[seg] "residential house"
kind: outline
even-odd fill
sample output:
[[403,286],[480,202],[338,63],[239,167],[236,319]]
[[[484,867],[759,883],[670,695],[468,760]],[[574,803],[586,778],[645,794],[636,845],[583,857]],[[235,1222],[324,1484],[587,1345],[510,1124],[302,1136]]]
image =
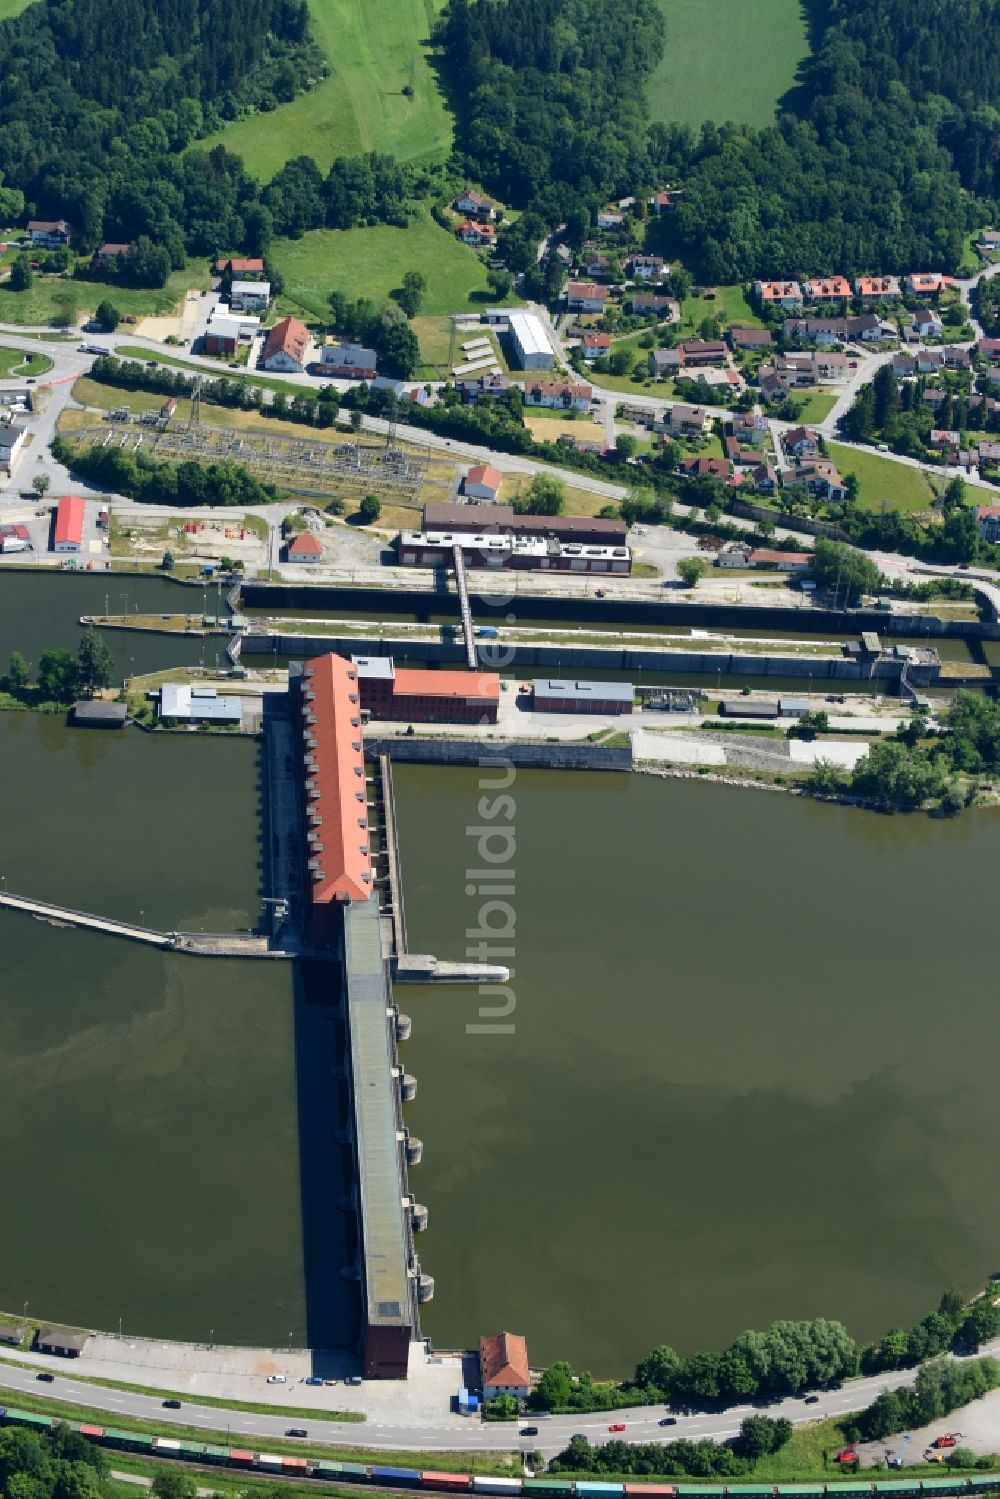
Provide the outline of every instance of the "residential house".
[[944,388],[936,387],[926,387],[921,396],[922,404],[935,408],[944,402],[948,394]]
[[802,287],[795,281],[756,281],[754,285],[755,295],[764,306],[775,306],[792,309],[801,308],[803,301]]
[[792,552],[775,549],[758,548],[752,551],[749,557],[749,566],[798,572],[808,571],[813,565],[813,554],[809,552]]
[[244,281],[265,279],[267,274],[263,258],[257,257],[246,257],[244,258],[230,258],[218,259],[215,264],[215,274],[220,277],[227,275],[235,279]]
[[496,236],[496,231],[493,226],[487,223],[480,223],[471,219],[467,219],[458,225],[456,232],[457,236],[463,243],[475,247],[489,246],[494,244]]
[[664,414],[663,427],[666,432],[691,436],[700,436],[711,429],[712,415],[709,409],[691,404],[679,403],[669,408]]
[[942,353],[937,350],[919,350],[916,355],[918,373],[922,374],[935,373],[942,369],[944,361]]
[[724,438],[725,457],[738,468],[754,468],[761,462],[761,451],[755,447],[743,448],[735,436],[728,434]]
[[827,278],[818,278],[807,280],[804,287],[806,300],[815,303],[839,301],[848,300],[851,296],[851,287],[849,282],[844,276],[837,275]]
[[318,563],[322,560],[322,544],[318,537],[307,530],[291,537],[285,545],[285,560],[289,563],[311,565]]
[[855,316],[840,318],[810,318],[786,319],[783,325],[783,335],[786,339],[810,341],[822,345],[856,340],[869,341],[880,341],[888,332],[873,312]]
[[294,373],[302,373],[306,367],[310,336],[305,325],[293,317],[286,317],[274,325],[269,332],[260,361],[261,367],[267,370]]
[[804,484],[811,493],[829,501],[839,502],[846,498],[846,488],[834,463],[830,460],[817,458],[803,461],[797,464],[792,474],[791,482]]
[[632,311],[635,315],[647,315],[654,314],[664,320],[674,320],[678,314],[677,304],[669,297],[655,293],[634,291],[630,299]]
[[490,464],[479,464],[470,469],[463,479],[462,492],[468,500],[492,503],[496,502],[502,483],[502,473]]
[[67,1357],[79,1357],[86,1347],[90,1334],[85,1331],[72,1331],[55,1327],[39,1327],[35,1339],[35,1347],[39,1352]]
[[320,350],[320,372],[336,378],[363,380],[373,380],[377,374],[377,356],[374,350],[354,343],[341,342],[330,344],[324,344]]
[[608,451],[606,443],[600,440],[591,440],[579,437],[571,433],[563,432],[556,438],[557,444],[570,449],[575,452],[601,456],[605,455]]
[[697,478],[713,478],[725,481],[729,480],[733,472],[732,466],[727,460],[714,457],[696,456],[689,456],[682,463],[678,472],[681,477],[692,479]]
[[743,350],[750,351],[763,350],[769,348],[773,342],[771,332],[764,328],[734,326],[728,329],[727,336],[730,346],[734,351]]
[[736,370],[729,368],[724,369],[696,367],[692,370],[685,369],[681,370],[681,378],[692,380],[713,389],[724,389],[734,395],[744,388],[744,381]]
[[126,258],[131,254],[132,247],[129,243],[115,242],[104,242],[94,253],[92,263],[95,269],[109,269],[115,266],[119,257]]
[[28,222],[28,232],[33,248],[59,249],[69,246],[72,233],[71,225],[63,219],[53,221],[41,220],[32,220]]
[[767,429],[767,420],[759,405],[755,405],[751,410],[734,413],[731,422],[732,435],[740,442],[755,444],[761,441]]
[[780,401],[787,393],[787,388],[781,376],[770,366],[761,366],[758,375],[762,398],[768,404]]
[[930,309],[922,309],[915,313],[912,324],[912,329],[920,338],[939,337],[943,334],[943,325],[939,316]]
[[675,206],[682,190],[669,188],[658,190],[648,199],[648,208],[653,215],[659,216],[669,211]]
[[526,1398],[530,1391],[531,1381],[526,1341],[523,1337],[502,1331],[498,1335],[480,1337],[479,1350],[481,1386],[484,1399],[489,1400],[501,1395],[510,1395],[519,1400]]
[[662,279],[666,269],[666,265],[663,259],[656,256],[638,255],[632,257],[627,264],[626,268],[629,275],[637,281],[657,281]]
[[900,284],[898,278],[894,276],[858,277],[855,282],[855,291],[863,302],[894,302],[900,298]]
[[778,486],[778,479],[776,471],[772,464],[766,461],[758,463],[750,472],[750,483],[755,493],[766,495],[772,495],[776,493]]
[[1000,442],[980,442],[977,447],[977,458],[980,467],[1000,464]]
[[0,474],[7,478],[11,477],[23,451],[27,436],[27,428],[17,423],[0,424]]
[[971,371],[973,364],[972,355],[970,350],[953,345],[947,345],[944,350],[944,360],[946,368],[962,371]]
[[569,282],[565,293],[568,310],[572,312],[586,312],[603,313],[608,295],[608,289],[591,282]]
[[846,377],[849,366],[849,362],[845,354],[835,351],[830,352],[822,350],[818,350],[810,356],[809,365],[817,381],[822,382],[835,381]]
[[530,385],[524,384],[524,405],[584,412],[589,410],[593,392],[592,386],[586,384],[562,381],[537,381]]
[[492,221],[496,215],[496,207],[490,199],[471,189],[466,189],[458,195],[453,204],[454,209],[466,218],[485,222]]
[[929,439],[929,446],[937,451],[948,452],[957,452],[961,445],[960,435],[956,430],[948,429],[932,429]]
[[705,340],[700,338],[688,339],[679,345],[682,364],[684,368],[725,364],[728,356],[727,345],[721,340]]
[[1000,252],[1000,231],[992,230],[984,230],[979,235],[975,243],[976,251],[985,259],[989,259]]
[[898,378],[911,378],[916,376],[918,372],[918,364],[916,356],[900,351],[893,353],[891,364],[893,372]]
[[937,273],[910,273],[905,279],[906,290],[913,296],[928,297],[936,297],[943,290],[955,285],[954,278]]
[[617,209],[606,208],[599,211],[597,215],[597,225],[599,229],[608,232],[615,232],[621,230],[625,223],[625,215]]
[[229,302],[232,310],[259,313],[266,313],[271,297],[271,286],[268,280],[232,280]]
[[748,564],[751,548],[747,543],[737,542],[723,546],[716,556],[714,565],[724,568],[745,568]]
[[582,333],[580,346],[582,357],[588,363],[598,358],[607,357],[611,350],[612,340],[609,334],[586,330]]
[[977,505],[974,511],[980,538],[985,541],[996,542],[1000,541],[1000,505],[989,504],[985,505]]
[[476,405],[482,399],[500,399],[506,401],[515,385],[508,377],[501,375],[484,374],[479,377],[456,381],[456,388],[462,396],[463,404]]
[[788,430],[781,439],[786,454],[798,459],[815,457],[819,451],[819,438],[815,432],[803,426],[798,426]]
[[611,265],[609,259],[602,254],[592,253],[585,259],[582,267],[584,274],[591,278],[602,278],[609,277],[611,273]]
[[650,351],[648,357],[648,364],[650,373],[654,378],[665,379],[673,377],[681,368],[682,358],[680,348],[658,348]]
[[1000,338],[984,338],[978,340],[976,347],[977,356],[989,362],[1000,361]]

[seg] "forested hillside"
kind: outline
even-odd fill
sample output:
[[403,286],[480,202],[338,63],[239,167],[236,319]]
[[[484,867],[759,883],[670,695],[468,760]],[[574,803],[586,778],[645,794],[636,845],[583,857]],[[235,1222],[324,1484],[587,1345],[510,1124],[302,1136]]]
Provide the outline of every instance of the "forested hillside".
[[763,276],[889,270],[911,265],[953,270],[960,259],[964,232],[997,216],[1000,172],[1000,0],[833,0],[791,109],[770,128],[707,126],[697,136],[677,126],[644,127],[644,89],[662,44],[661,27],[646,0],[632,0],[605,14],[605,0],[452,0],[440,34],[458,115],[458,146],[467,169],[518,206],[533,206],[551,223],[582,207],[592,211],[603,198],[668,179],[683,183],[684,197],[669,226],[665,249],[679,251],[704,280],[734,281]]
[[258,194],[238,159],[223,152],[180,157],[185,147],[244,103],[266,106],[295,92],[312,61],[305,0],[39,0],[19,16],[0,25],[0,169],[7,189],[20,190],[38,216],[64,216],[72,221],[82,248],[91,248],[103,237],[131,239],[143,233],[181,256],[184,242],[196,249],[242,241],[241,207]]
[[480,178],[506,200],[522,205],[532,200],[553,218],[564,216],[580,200],[594,201],[646,176],[646,84],[661,55],[664,28],[656,0],[456,0],[452,0],[438,33],[458,120],[458,145]]

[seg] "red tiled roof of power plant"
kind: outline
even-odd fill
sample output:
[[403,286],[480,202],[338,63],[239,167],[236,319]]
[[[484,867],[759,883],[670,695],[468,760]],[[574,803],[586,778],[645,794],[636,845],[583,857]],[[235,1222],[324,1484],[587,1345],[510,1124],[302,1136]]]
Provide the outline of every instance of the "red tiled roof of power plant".
[[304,667],[302,710],[305,747],[307,812],[311,895],[314,905],[349,900],[367,900],[373,893],[359,687],[356,668],[348,661],[332,653],[307,661]]
[[485,485],[495,489],[499,487],[502,481],[502,475],[496,468],[489,464],[480,464],[470,469],[466,480],[466,484]]
[[322,554],[322,545],[318,538],[307,532],[303,532],[294,536],[287,544],[287,552],[289,556],[318,556]]
[[461,670],[431,670],[396,666],[394,676],[394,696],[435,697],[463,700],[480,699],[486,702],[499,701],[499,674]]

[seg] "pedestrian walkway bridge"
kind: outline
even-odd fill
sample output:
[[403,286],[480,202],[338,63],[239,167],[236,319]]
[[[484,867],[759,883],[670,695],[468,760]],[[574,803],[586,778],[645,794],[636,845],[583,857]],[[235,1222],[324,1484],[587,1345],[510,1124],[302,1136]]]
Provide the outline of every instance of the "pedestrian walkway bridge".
[[20,911],[52,926],[91,930],[137,942],[164,950],[205,956],[292,959],[303,957],[330,957],[328,953],[307,953],[296,947],[271,948],[266,937],[249,933],[220,933],[165,931],[85,912],[10,892],[5,891],[0,894],[0,907]]

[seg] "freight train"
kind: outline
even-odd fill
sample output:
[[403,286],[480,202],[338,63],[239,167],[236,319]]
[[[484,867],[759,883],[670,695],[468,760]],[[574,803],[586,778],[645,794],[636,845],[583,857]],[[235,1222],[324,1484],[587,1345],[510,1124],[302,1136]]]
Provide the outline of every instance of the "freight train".
[[360,1464],[198,1443],[84,1423],[0,1406],[0,1422],[47,1432],[61,1424],[102,1446],[200,1465],[214,1465],[282,1477],[364,1485],[378,1489],[410,1489],[441,1493],[466,1493],[530,1499],[534,1496],[553,1499],[693,1499],[843,1499],[911,1499],[1000,1494],[1000,1473],[967,1477],[901,1478],[879,1482],[858,1476],[852,1480],[810,1484],[679,1484],[604,1482],[545,1476],[530,1478],[476,1475],[371,1464]]

